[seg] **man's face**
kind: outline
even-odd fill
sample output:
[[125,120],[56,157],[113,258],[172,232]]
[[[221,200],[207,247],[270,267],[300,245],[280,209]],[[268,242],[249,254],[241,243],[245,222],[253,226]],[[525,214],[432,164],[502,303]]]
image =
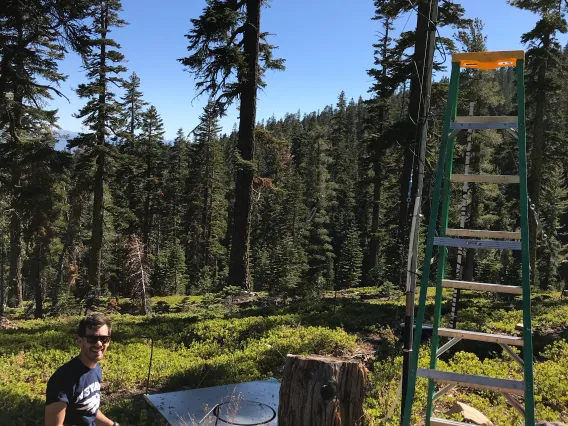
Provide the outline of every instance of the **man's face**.
[[[110,334],[107,325],[104,325],[97,329],[87,328],[84,337],[79,337],[78,339],[82,354],[91,362],[95,363],[103,359],[106,351],[110,343]],[[100,337],[94,337],[96,336],[102,336]]]

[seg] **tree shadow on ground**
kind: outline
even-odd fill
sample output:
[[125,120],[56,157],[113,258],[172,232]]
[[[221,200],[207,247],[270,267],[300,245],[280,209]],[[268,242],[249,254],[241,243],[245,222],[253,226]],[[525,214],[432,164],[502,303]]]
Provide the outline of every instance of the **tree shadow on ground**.
[[105,415],[114,421],[118,422],[122,426],[168,426],[169,424],[156,409],[147,402],[141,394],[139,395],[131,395],[126,397],[122,396],[111,401],[108,404],[102,403],[101,408]]
[[[67,351],[77,348],[76,337],[76,328],[79,320],[64,320],[60,322],[53,322],[35,327],[3,330],[0,334],[0,354],[6,354],[24,352],[42,351],[46,349],[53,349]],[[130,341],[137,341],[141,338],[152,338],[157,341],[174,341],[179,332],[191,324],[196,323],[199,319],[195,317],[188,317],[176,318],[169,316],[157,316],[139,320],[119,319],[113,327],[112,336],[113,341],[126,344]]]
[[[124,426],[167,426],[168,424],[159,413],[144,400],[142,395],[134,395],[126,396],[122,395],[113,397],[113,401],[104,401],[104,394],[101,406],[101,411],[105,413],[108,417],[118,422]],[[0,426],[44,426],[44,401],[39,399],[32,399],[27,396],[21,395],[4,389],[0,389]]]
[[0,425],[5,426],[44,426],[44,405],[42,400],[38,399],[31,399],[30,396],[18,394],[7,389],[0,388]]

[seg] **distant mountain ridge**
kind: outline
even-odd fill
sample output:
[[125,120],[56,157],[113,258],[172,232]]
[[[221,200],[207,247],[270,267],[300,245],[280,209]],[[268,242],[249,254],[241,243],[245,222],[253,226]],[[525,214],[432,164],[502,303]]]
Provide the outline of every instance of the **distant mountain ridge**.
[[76,137],[79,135],[79,132],[70,131],[66,130],[58,130],[57,133],[59,137],[57,137],[57,141],[55,147],[56,150],[61,150],[59,151],[65,150],[65,149],[67,145],[67,141]]

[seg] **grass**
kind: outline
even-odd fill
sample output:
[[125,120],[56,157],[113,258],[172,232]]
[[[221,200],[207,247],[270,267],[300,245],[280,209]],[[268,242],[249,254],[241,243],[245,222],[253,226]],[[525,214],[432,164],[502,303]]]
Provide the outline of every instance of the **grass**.
[[[149,393],[211,386],[274,377],[281,378],[285,355],[289,353],[335,355],[352,354],[374,342],[375,356],[368,363],[370,381],[365,408],[369,424],[378,424],[394,398],[401,368],[400,325],[404,315],[404,301],[402,297],[380,299],[374,287],[339,292],[337,299],[332,294],[321,301],[277,307],[266,304],[264,299],[251,303],[227,304],[215,297],[181,296],[154,298],[159,313],[146,317],[123,313],[112,314],[113,338],[107,357],[101,362],[103,370],[102,411],[123,425],[166,425],[160,415],[143,400],[142,395],[146,390],[150,352],[153,341],[153,360]],[[53,370],[77,354],[74,332],[79,316],[33,320],[21,319],[22,310],[11,310],[10,319],[19,328],[0,330],[0,426],[31,426],[43,424],[43,405],[45,385]],[[560,299],[559,292],[534,295],[533,312],[535,358],[535,385],[538,419],[568,421],[568,301]],[[497,345],[462,342],[440,359],[440,369],[507,378],[521,378],[520,369],[503,354]],[[491,300],[473,292],[463,296],[459,327],[488,332],[514,333],[515,326],[521,319],[517,311],[519,300]],[[520,425],[522,420],[507,404],[504,398],[489,392],[454,392],[440,398],[436,414],[440,416],[458,399],[484,412],[495,424]],[[419,424],[420,412],[424,409],[426,382],[418,379],[415,424]],[[429,350],[427,339],[420,353],[420,367],[427,367]],[[429,292],[426,322],[432,321],[433,295]],[[129,312],[129,300],[121,300],[121,312]],[[450,307],[448,302],[442,307],[446,318]],[[393,418],[398,417],[398,407]]]

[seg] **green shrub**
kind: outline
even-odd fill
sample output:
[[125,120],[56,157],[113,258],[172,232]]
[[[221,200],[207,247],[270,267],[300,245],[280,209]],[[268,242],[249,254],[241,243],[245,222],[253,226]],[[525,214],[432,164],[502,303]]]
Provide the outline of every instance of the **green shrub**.
[[[400,340],[396,333],[404,315],[404,298],[376,299],[377,287],[356,289],[358,296],[370,295],[360,299],[350,290],[338,292],[336,305],[331,298],[277,308],[250,306],[237,312],[240,318],[228,318],[218,296],[175,296],[154,298],[155,306],[163,307],[154,315],[145,316],[117,313],[110,315],[113,322],[113,339],[107,357],[102,362],[104,380],[102,410],[125,425],[162,426],[166,422],[141,398],[146,389],[152,340],[154,344],[149,393],[211,386],[273,377],[280,378],[287,354],[351,355],[357,348],[356,333],[382,338],[383,343],[375,349],[375,357],[369,364],[369,384],[365,408],[370,426],[379,424],[395,397],[402,364]],[[36,320],[16,320],[17,329],[0,330],[0,424],[11,426],[38,426],[42,424],[43,401],[46,382],[55,369],[76,355],[75,331],[80,315]],[[538,419],[568,421],[568,344],[565,338],[568,327],[568,300],[560,300],[555,292],[551,297],[539,297],[534,305],[535,345],[535,400]],[[511,311],[510,307],[519,301],[494,300],[473,292],[464,295],[459,327],[483,331],[512,333],[516,323],[521,321],[518,311]],[[522,379],[521,369],[496,345],[480,354],[462,351],[462,341],[438,362],[438,368],[463,373]],[[436,406],[436,415],[441,416],[454,401],[459,400],[479,409],[496,424],[522,426],[522,419],[500,395],[486,391],[475,391],[459,388],[440,399]],[[427,380],[418,379],[412,418],[417,423],[424,418]],[[428,368],[430,348],[425,343],[420,352],[419,367]],[[428,289],[427,322],[431,321],[434,290]],[[389,425],[398,425],[399,404]],[[13,320],[22,310],[7,310]],[[128,299],[121,299],[121,308],[128,305]],[[444,315],[450,310],[445,304]]]

